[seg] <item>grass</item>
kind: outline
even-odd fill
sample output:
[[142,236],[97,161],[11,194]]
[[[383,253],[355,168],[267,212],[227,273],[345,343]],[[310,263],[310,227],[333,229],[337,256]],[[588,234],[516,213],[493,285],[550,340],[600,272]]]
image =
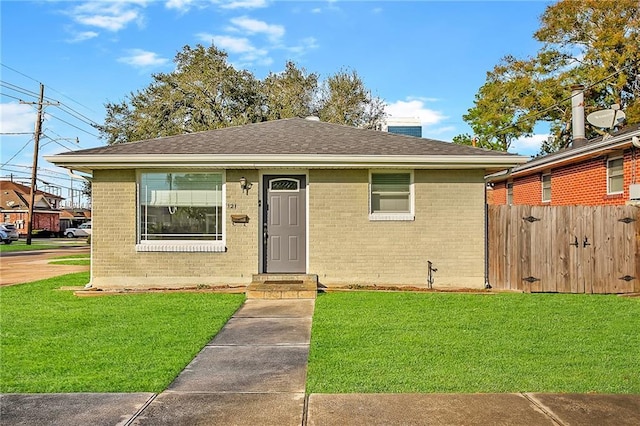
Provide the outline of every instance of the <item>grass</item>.
[[63,265],[73,265],[90,266],[90,260],[91,254],[78,254],[76,255],[68,255],[62,256],[52,257],[48,263],[50,264]]
[[39,241],[34,238],[28,246],[25,240],[21,240],[15,241],[10,244],[4,244],[0,243],[0,253],[6,253],[14,251],[46,250],[59,248],[71,244],[79,246],[84,245],[84,240],[78,240],[70,242],[71,241],[63,239],[57,240],[53,240],[49,239],[45,241]]
[[307,393],[363,393],[388,392],[449,393],[556,392],[640,393],[640,299],[597,295],[518,294],[476,295],[356,292],[322,294],[316,300],[307,378]]
[[144,294],[79,298],[70,292],[57,290],[62,286],[82,286],[89,280],[88,273],[79,273],[26,284],[0,288],[0,392],[8,393],[99,392],[159,392],[166,388],[176,376],[220,329],[243,302],[245,296],[237,294],[194,293]]

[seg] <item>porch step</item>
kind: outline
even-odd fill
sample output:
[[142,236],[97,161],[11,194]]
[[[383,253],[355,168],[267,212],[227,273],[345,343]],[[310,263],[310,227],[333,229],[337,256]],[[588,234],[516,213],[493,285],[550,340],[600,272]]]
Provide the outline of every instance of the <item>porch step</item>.
[[247,298],[252,299],[315,299],[317,295],[318,276],[311,274],[254,274],[252,280],[247,289]]

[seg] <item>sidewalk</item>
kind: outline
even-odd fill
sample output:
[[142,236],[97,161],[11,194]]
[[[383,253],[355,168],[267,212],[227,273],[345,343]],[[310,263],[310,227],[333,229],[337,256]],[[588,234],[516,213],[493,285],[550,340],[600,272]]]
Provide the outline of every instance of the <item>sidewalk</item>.
[[31,251],[9,252],[2,253],[0,257],[0,286],[20,284],[67,274],[79,272],[89,271],[90,266],[80,266],[53,264],[48,264],[53,257],[80,254],[89,254],[90,250],[90,246],[79,246],[71,245],[72,241],[68,246],[62,246],[58,248]]
[[236,313],[220,332],[194,359],[164,393],[108,394],[44,394],[22,395],[12,394],[0,396],[0,425],[272,425],[276,426],[367,425],[631,425],[640,425],[640,395],[548,394],[312,394],[305,397],[305,382],[314,300],[263,300],[249,299]]

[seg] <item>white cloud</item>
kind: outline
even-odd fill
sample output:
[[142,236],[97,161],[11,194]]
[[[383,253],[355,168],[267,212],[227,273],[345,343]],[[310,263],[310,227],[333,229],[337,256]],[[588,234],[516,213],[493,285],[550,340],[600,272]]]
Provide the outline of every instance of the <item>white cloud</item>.
[[548,134],[535,134],[528,137],[523,137],[515,140],[510,144],[509,152],[527,156],[536,155],[539,153],[542,143],[547,140],[551,136]]
[[269,24],[263,21],[256,20],[245,16],[231,19],[231,23],[240,29],[252,34],[266,34],[272,41],[276,41],[283,37],[285,33],[285,28],[280,25],[275,25]]
[[269,51],[265,49],[256,48],[249,39],[242,37],[236,37],[225,35],[216,35],[208,33],[200,33],[196,35],[201,41],[208,43],[214,43],[216,47],[224,50],[229,53],[239,55],[238,59],[233,61],[234,65],[241,68],[248,65],[255,64],[266,66],[272,64],[273,60],[269,56]]
[[220,2],[220,7],[226,9],[252,9],[266,7],[267,5],[267,0],[232,0],[227,2],[225,1]]
[[0,133],[32,133],[34,130],[34,125],[36,117],[36,113],[32,107],[28,105],[15,103],[0,103]]
[[136,22],[140,25],[144,19],[140,9],[146,5],[146,1],[90,1],[81,4],[73,8],[68,12],[74,21],[83,25],[96,27],[115,32],[120,31],[132,22]]
[[164,65],[170,61],[165,58],[160,57],[157,53],[147,51],[140,49],[131,49],[127,51],[128,55],[123,57],[118,58],[118,62],[124,63],[132,66],[138,68],[142,68],[155,67]]
[[303,54],[310,50],[318,48],[319,46],[316,39],[312,37],[308,37],[301,40],[297,46],[292,46],[287,48],[287,50],[293,53],[298,55]]
[[219,48],[232,53],[244,53],[256,50],[256,49],[251,43],[249,39],[242,37],[236,37],[224,35],[217,35],[206,33],[200,33],[196,35],[201,41],[208,43],[212,42]]
[[165,3],[165,7],[168,9],[173,9],[177,10],[181,12],[185,12],[189,10],[195,1],[191,0],[169,0]]
[[410,99],[406,101],[397,101],[387,105],[386,110],[391,117],[404,118],[412,117],[419,118],[424,126],[434,125],[439,123],[448,118],[442,112],[425,107],[425,101],[421,99]]
[[96,37],[100,34],[99,33],[92,31],[87,31],[83,32],[79,32],[74,34],[73,38],[66,40],[71,43],[75,43],[85,41]]

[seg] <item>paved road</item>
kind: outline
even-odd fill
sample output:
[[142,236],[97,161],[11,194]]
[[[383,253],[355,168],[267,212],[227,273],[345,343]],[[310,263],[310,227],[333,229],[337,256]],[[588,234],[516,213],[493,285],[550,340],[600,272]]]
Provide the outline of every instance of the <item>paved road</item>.
[[14,252],[5,252],[0,255],[0,286],[10,285],[34,281],[71,273],[86,271],[90,270],[89,266],[57,265],[49,264],[49,260],[54,257],[77,254],[89,254],[90,246],[69,246],[55,249]]

